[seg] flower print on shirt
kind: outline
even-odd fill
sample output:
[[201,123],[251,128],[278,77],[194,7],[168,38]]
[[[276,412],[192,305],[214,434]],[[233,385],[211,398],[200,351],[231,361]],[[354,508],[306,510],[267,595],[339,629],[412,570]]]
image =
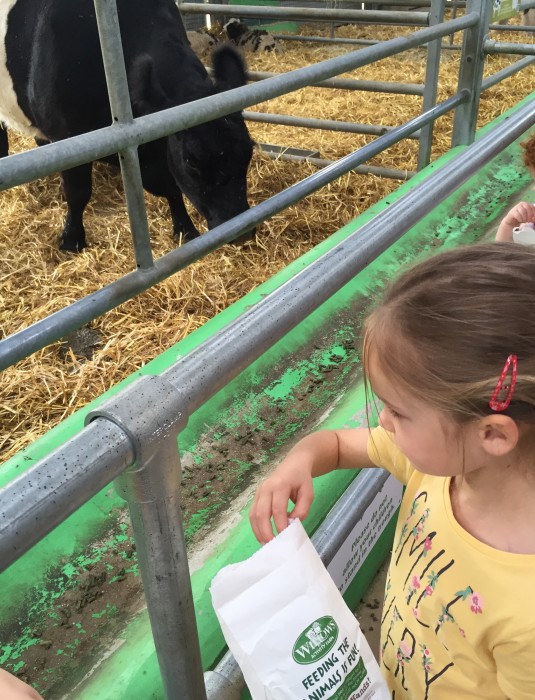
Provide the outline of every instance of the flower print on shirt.
[[470,608],[472,612],[477,614],[483,612],[483,600],[482,596],[478,593],[473,593],[470,597]]
[[477,614],[483,614],[483,607],[484,603],[481,595],[473,590],[469,585],[467,588],[456,592],[455,596],[447,605],[442,608],[442,611],[438,618],[437,624],[435,628],[435,633],[438,633],[444,623],[449,622],[457,624],[460,633],[462,637],[465,637],[465,631],[459,626],[451,612],[451,608],[460,601],[468,601],[472,613]]
[[482,595],[474,591],[469,585],[466,589],[457,592],[456,595],[466,601],[468,599],[469,604],[471,612],[475,614],[482,614],[483,612],[484,601]]
[[408,604],[415,593],[420,589],[421,583],[420,578],[416,575],[414,575],[410,582],[406,600]]
[[434,632],[438,634],[438,632],[445,622],[455,622],[455,618],[453,616],[449,611],[448,606],[442,607],[441,613],[438,618],[438,622]]
[[423,668],[427,672],[431,671],[432,665],[432,660],[430,651],[425,643],[420,643],[420,648],[422,653],[421,660]]
[[[479,644],[483,625],[488,626],[487,620],[494,611],[495,604],[490,602],[494,592],[487,590],[487,581],[471,563],[471,554],[453,532],[449,497],[449,478],[430,480],[414,470],[408,482],[397,525],[383,607],[380,666],[387,676],[392,699],[403,700],[450,700],[452,687],[460,690],[456,697],[463,698],[463,678],[473,691],[472,677],[465,673],[474,646]],[[398,466],[390,452],[384,456],[386,466]],[[491,686],[493,681],[482,676],[484,687]],[[482,673],[487,672],[483,662]]]
[[[454,561],[438,543],[436,531],[428,526],[431,513],[427,503],[428,493],[422,490],[412,499],[409,515],[399,526],[393,553],[392,567],[396,567],[401,560],[408,561],[403,596],[399,609],[392,587],[385,592],[384,625],[381,649],[381,665],[389,671],[409,696],[411,692],[410,678],[421,677],[424,693],[415,700],[427,700],[432,687],[454,665],[450,658],[441,651],[446,648],[443,641],[435,637],[445,622],[454,622],[453,615],[446,606],[447,597],[437,611],[422,604],[437,594],[441,600],[444,592],[441,588],[442,577],[454,566]],[[431,633],[426,640],[413,636],[416,629],[426,629]],[[409,615],[405,624],[404,620],[403,604],[406,604]],[[437,616],[441,610],[441,621],[437,626]]]
[[406,641],[402,640],[399,645],[397,654],[397,658],[401,666],[405,665],[405,663],[410,661],[412,657],[412,650],[409,645]]

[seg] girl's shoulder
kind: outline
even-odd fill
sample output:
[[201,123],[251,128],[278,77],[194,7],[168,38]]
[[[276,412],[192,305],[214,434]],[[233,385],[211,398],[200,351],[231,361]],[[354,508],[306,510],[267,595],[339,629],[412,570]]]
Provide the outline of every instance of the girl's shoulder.
[[371,430],[368,440],[368,454],[374,465],[386,469],[402,483],[407,485],[411,477],[416,471],[414,467],[409,460],[399,449],[394,442],[392,434],[381,427],[376,427]]

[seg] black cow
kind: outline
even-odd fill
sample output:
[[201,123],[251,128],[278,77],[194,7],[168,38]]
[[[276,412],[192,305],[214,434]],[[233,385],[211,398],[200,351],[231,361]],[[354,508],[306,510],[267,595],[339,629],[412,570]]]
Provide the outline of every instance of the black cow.
[[[0,0],[0,27],[8,26],[3,41],[5,60],[0,56],[0,122],[31,135],[40,143],[52,142],[109,125],[111,116],[92,0]],[[184,207],[183,192],[213,227],[247,209],[246,176],[253,145],[241,115],[236,113],[141,146],[139,156],[144,187],[150,192],[168,199],[175,233],[187,239],[199,235]],[[226,89],[242,86],[247,81],[241,56],[227,46],[214,55],[214,85],[191,48],[175,0],[118,0],[117,4],[126,67],[134,117],[192,101]],[[83,212],[91,196],[91,164],[85,164],[61,173],[68,210],[60,245],[63,250],[79,251],[86,246]]]

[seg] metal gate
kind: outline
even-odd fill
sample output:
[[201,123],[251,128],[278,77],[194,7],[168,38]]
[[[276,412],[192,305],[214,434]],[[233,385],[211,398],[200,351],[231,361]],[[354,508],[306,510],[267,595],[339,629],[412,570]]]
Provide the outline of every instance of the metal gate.
[[[123,171],[138,270],[22,332],[0,342],[0,365],[2,369],[117,305],[369,159],[372,155],[420,129],[423,154],[429,146],[426,137],[435,118],[455,108],[454,145],[471,143],[474,137],[484,51],[502,50],[498,44],[485,40],[491,6],[483,0],[468,1],[466,15],[443,23],[443,3],[434,2],[420,22],[435,23],[406,37],[389,41],[229,92],[134,120],[130,111],[113,0],[95,0],[115,123],[110,127],[0,161],[0,187],[7,187],[119,151],[125,157]],[[499,140],[492,130],[434,174],[334,248],[162,374],[140,378],[88,415],[86,429],[0,490],[0,562],[2,571],[113,479],[129,506],[154,639],[165,689],[170,700],[236,699],[240,691],[239,671],[229,658],[203,680],[179,501],[181,469],[176,439],[192,413],[379,255],[470,176],[535,123],[533,99],[501,126]],[[437,105],[431,88],[422,114],[294,186],[154,262],[149,246],[136,145],[214,118],[413,47],[429,44],[428,76],[436,75],[441,37],[464,30],[463,52],[464,58],[457,94]],[[372,474],[364,480],[341,517],[344,527],[358,517],[359,511],[381,485],[380,476]],[[327,560],[343,533],[326,528],[318,534]],[[533,46],[514,45],[517,53],[534,53]],[[356,11],[363,20],[378,16],[375,11]]]

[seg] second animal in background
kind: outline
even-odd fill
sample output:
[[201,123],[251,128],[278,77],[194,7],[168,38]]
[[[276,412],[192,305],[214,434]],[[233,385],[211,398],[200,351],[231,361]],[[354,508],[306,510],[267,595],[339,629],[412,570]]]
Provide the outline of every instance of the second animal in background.
[[279,44],[271,34],[262,29],[253,29],[234,17],[224,25],[216,24],[211,29],[205,28],[187,31],[187,37],[194,52],[202,59],[207,58],[219,43],[227,41],[243,51],[256,52],[271,52],[279,48]]
[[252,52],[273,51],[277,48],[277,43],[274,37],[265,30],[261,29],[252,29],[245,24],[237,19],[233,18],[224,25],[224,29],[229,40],[239,48],[252,51]]

